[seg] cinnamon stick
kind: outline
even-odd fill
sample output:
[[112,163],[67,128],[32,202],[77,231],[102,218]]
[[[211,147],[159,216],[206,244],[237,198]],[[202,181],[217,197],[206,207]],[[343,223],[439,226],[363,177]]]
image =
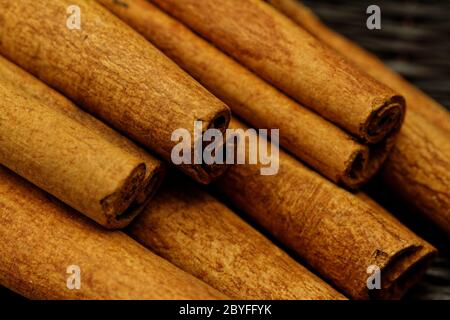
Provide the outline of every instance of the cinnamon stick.
[[325,46],[307,32],[299,27],[271,6],[259,0],[250,0],[246,1],[234,0],[217,1],[211,0],[196,1],[192,0],[150,0],[186,24],[233,57],[298,101],[359,138],[372,143],[379,142],[399,126],[403,120],[404,110],[404,99],[389,88],[376,81]]
[[110,227],[121,227],[131,221],[127,211],[141,190],[146,172],[145,164],[138,158],[104,140],[81,124],[25,94],[12,83],[2,78],[0,82],[0,91],[2,98],[0,105],[1,112],[0,123],[0,162],[9,168],[101,224]]
[[2,107],[0,149],[0,162],[109,229],[125,227],[143,208],[150,200],[163,178],[164,169],[160,161],[156,159],[110,128],[81,110],[67,99],[26,72],[0,56],[0,90],[5,91],[4,99],[0,103]]
[[[235,205],[287,246],[292,249],[316,271],[325,278],[332,282],[349,297],[356,299],[398,299],[422,274],[436,250],[408,230],[386,212],[377,210],[351,193],[341,189],[280,150],[279,157],[279,173],[273,176],[264,176],[259,174],[261,165],[242,165],[234,166],[215,183],[218,189]],[[367,286],[367,268],[372,265],[379,267],[381,271],[381,290],[369,290]],[[232,128],[246,128],[243,124],[233,120],[231,124]]]
[[329,29],[308,9],[296,1],[286,0],[272,0],[268,1],[315,36],[375,78],[404,95],[410,108],[406,116],[405,122],[389,160],[383,172],[383,177],[386,183],[407,202],[415,206],[429,219],[450,235],[450,165],[450,115],[442,106],[391,70],[373,55],[358,46],[349,40]]
[[344,299],[344,297],[294,260],[242,220],[226,206],[191,183],[178,177],[172,177],[163,187],[152,203],[128,229],[133,238],[162,257],[234,299],[300,299],[304,300],[331,299]]
[[[6,169],[0,167],[0,284],[30,299],[221,299],[225,296],[149,251],[121,232],[101,230],[68,207],[57,201],[50,199],[48,195]],[[79,289],[69,289],[67,268],[74,265],[79,266],[80,284]]]
[[300,1],[290,0],[265,0],[268,2],[320,40],[344,56],[350,61],[358,66],[374,78],[395,90],[404,96],[412,112],[420,114],[438,127],[450,134],[450,119],[448,111],[441,105],[419,89],[407,81],[398,74],[392,70],[373,54],[364,49],[338,33],[330,29],[324,24],[320,20],[311,10],[303,5]]
[[380,142],[374,145],[357,142],[353,137],[320,116],[297,103],[201,38],[186,27],[145,0],[126,0],[119,2],[112,0],[96,0],[138,31],[229,106],[235,114],[246,120],[253,126],[259,128],[279,128],[282,133],[280,137],[281,145],[298,157],[335,182],[353,188],[359,187],[370,179],[378,170],[385,160],[395,141],[397,129]]
[[419,209],[424,215],[443,231],[450,235],[450,146],[449,135],[445,133],[419,114],[411,111],[399,135],[398,141],[390,156],[382,173],[384,183],[408,203]]
[[[202,130],[214,127],[224,131],[229,122],[229,109],[143,38],[95,2],[86,0],[37,0],[13,1],[1,0],[0,5],[3,9],[0,13],[0,53],[30,72],[77,103],[82,107],[152,150],[169,161],[172,149],[178,142],[170,139],[175,129],[184,128],[192,131],[195,121],[202,121]],[[225,166],[209,166],[203,163],[179,166],[183,171],[202,183],[208,183],[224,172]],[[81,9],[81,29],[70,30],[66,25],[68,7],[76,5]],[[193,147],[197,141],[192,141]]]
[[[402,254],[406,257],[396,263],[390,268],[388,274],[389,280],[385,284],[389,285],[390,282],[393,286],[389,289],[392,293],[393,298],[402,295],[402,292],[406,292],[412,284],[419,280],[425,271],[426,267],[430,265],[431,257],[436,256],[436,250],[433,246],[419,238],[422,248],[418,250]],[[366,193],[358,192],[357,197],[363,201],[379,213],[379,217],[394,228],[396,233],[405,237],[409,237],[411,231],[397,219],[383,208],[383,207],[371,198]],[[411,276],[411,279],[404,281],[405,276],[404,275],[409,269],[416,270]],[[424,256],[428,256],[430,258],[423,259]]]
[[[43,103],[46,107],[51,108],[80,123],[88,130],[94,132],[100,138],[138,158],[144,163],[146,167],[145,176],[142,185],[134,201],[127,210],[128,222],[132,220],[149,202],[161,183],[165,174],[165,166],[157,159],[100,121],[79,109],[75,104],[22,69],[0,56],[0,78],[13,83],[15,87],[23,91],[28,97],[36,99]],[[127,222],[123,221],[120,225],[125,225]]]

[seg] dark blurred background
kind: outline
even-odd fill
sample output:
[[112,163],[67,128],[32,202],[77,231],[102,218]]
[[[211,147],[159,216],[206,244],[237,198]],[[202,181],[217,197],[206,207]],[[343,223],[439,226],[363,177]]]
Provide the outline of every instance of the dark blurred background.
[[[424,91],[450,110],[450,0],[399,0],[381,1],[347,0],[334,1],[328,0],[304,0],[303,3],[311,8],[329,27],[351,39],[378,56],[388,65]],[[442,233],[399,199],[397,199],[375,179],[366,189],[367,191],[414,231],[440,249],[440,255],[421,282],[417,285],[406,295],[405,299],[443,299],[450,300],[450,239]],[[366,10],[369,5],[378,5],[381,10],[381,30],[369,30],[366,26],[367,17]]]

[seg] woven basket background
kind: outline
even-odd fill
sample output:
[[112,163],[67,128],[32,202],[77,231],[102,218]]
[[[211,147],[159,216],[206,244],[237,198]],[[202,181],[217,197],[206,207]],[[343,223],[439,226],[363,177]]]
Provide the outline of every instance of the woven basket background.
[[[342,0],[338,1],[324,0],[304,0],[303,3],[307,5],[325,22],[336,31],[345,35],[381,58],[384,62],[449,109],[450,109],[450,0],[422,0],[358,1]],[[446,236],[437,232],[434,227],[409,208],[405,204],[394,198],[388,190],[384,190],[379,182],[375,181],[367,188],[369,193],[396,215],[406,224],[417,233],[438,247],[441,252],[440,256],[429,270],[423,280],[418,284],[407,294],[406,299],[445,299],[450,300],[450,258],[449,247],[450,239]],[[381,7],[381,30],[369,30],[366,26],[366,8],[373,3]]]

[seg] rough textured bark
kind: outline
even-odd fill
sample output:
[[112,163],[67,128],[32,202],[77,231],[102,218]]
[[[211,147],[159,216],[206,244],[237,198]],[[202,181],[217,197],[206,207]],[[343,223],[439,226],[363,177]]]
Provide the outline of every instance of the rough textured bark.
[[[393,292],[393,296],[397,296],[407,291],[411,284],[417,282],[422,276],[427,266],[429,266],[432,259],[429,259],[436,255],[436,249],[431,245],[425,241],[418,239],[422,248],[418,250],[412,251],[404,255],[403,259],[398,259],[390,269],[387,275],[390,279],[386,282],[394,284],[391,290]],[[393,227],[394,232],[401,237],[410,237],[411,231],[404,225],[375,201],[366,194],[361,192],[357,193],[357,197],[363,201],[375,210],[379,212],[380,217]],[[408,276],[412,277],[409,280],[407,275],[408,269],[413,270],[413,273]],[[427,255],[428,257],[424,259]]]
[[71,102],[16,66],[0,56],[0,89],[2,93],[0,123],[0,162],[14,171],[99,223],[108,228],[117,228],[124,227],[138,214],[158,185],[161,179],[161,163],[121,136],[75,106]]
[[[30,299],[221,299],[225,296],[149,251],[121,232],[103,230],[94,225],[68,207],[57,201],[50,199],[48,195],[6,169],[0,167],[0,284]],[[67,280],[70,275],[65,272],[70,265],[79,265],[81,273],[81,286],[79,290],[71,290],[67,288]]]
[[378,170],[392,148],[396,136],[395,131],[376,145],[366,144],[355,141],[353,137],[325,119],[294,101],[206,41],[201,38],[186,27],[145,0],[124,0],[120,2],[112,0],[96,0],[107,8],[143,35],[230,107],[233,112],[257,128],[279,128],[281,132],[280,139],[281,145],[298,157],[335,182],[349,187],[356,188],[369,180]]
[[413,205],[440,228],[450,235],[450,145],[449,136],[445,134],[438,128],[425,119],[419,114],[410,112],[404,125],[399,135],[398,141],[382,173],[384,182],[407,202]]
[[450,117],[448,111],[442,106],[415,86],[411,84],[387,66],[373,54],[367,51],[343,36],[335,32],[322,23],[316,15],[308,8],[302,5],[299,1],[293,0],[265,0],[268,2],[301,26],[313,35],[340,53],[358,66],[363,70],[379,81],[397,91],[405,97],[408,106],[414,113],[418,113],[438,127],[446,131],[450,136]]
[[421,210],[429,219],[433,221],[443,230],[450,234],[450,115],[443,107],[395,73],[374,56],[342,36],[329,29],[317,19],[311,11],[300,4],[291,0],[270,0],[271,3],[318,38],[380,81],[398,91],[405,96],[409,108],[404,125],[399,135],[397,143],[383,172],[385,182],[406,201]]
[[361,139],[374,143],[380,141],[402,124],[404,113],[404,99],[389,88],[371,78],[330,49],[269,5],[259,0],[250,0],[246,1],[234,0],[217,1],[211,0],[196,1],[192,0],[150,0],[185,23],[233,57],[276,86],[297,100]]
[[20,88],[27,95],[42,102],[45,105],[65,114],[83,125],[93,131],[104,139],[118,147],[141,159],[146,165],[146,173],[142,189],[137,196],[134,206],[137,213],[149,202],[163,179],[165,172],[165,165],[160,161],[150,154],[100,121],[86,113],[81,111],[78,107],[65,97],[49,87],[19,67],[0,56],[0,65],[1,69],[0,78],[13,82],[16,88]]
[[[42,0],[34,1],[28,0],[18,1],[0,0],[0,53],[35,75],[54,88],[62,92],[81,106],[168,160],[173,146],[179,142],[171,141],[171,134],[175,129],[185,128],[192,132],[196,120],[203,121],[203,131],[213,126],[223,130],[228,126],[229,116],[229,109],[143,38],[95,2],[86,0]],[[179,166],[182,170],[201,182],[207,183],[224,172],[225,166],[194,165]],[[81,30],[71,30],[65,25],[68,18],[67,8],[72,5],[80,6],[81,13]]]
[[[266,229],[278,239],[297,253],[322,276],[330,280],[348,296],[357,299],[366,299],[370,298],[387,299],[399,298],[423,273],[435,252],[434,248],[405,228],[385,211],[376,210],[353,194],[340,188],[309,169],[285,153],[280,151],[279,163],[280,169],[276,176],[260,176],[260,165],[234,165],[216,184],[220,191],[239,208]],[[366,283],[368,277],[367,268],[372,265],[377,265],[381,270],[382,290],[368,290]],[[230,126],[234,128],[246,127],[234,120]]]
[[128,229],[133,238],[167,260],[231,297],[235,299],[299,299],[306,300],[329,299],[344,299],[344,297],[327,284],[291,258],[267,239],[242,220],[222,203],[184,179],[174,177],[167,182],[152,203]]

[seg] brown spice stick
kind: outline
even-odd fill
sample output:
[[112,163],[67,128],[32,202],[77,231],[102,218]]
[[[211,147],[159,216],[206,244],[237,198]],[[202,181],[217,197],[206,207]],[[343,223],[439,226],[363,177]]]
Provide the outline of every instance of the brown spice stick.
[[322,23],[316,15],[308,8],[302,5],[299,1],[291,0],[265,0],[286,15],[324,43],[330,46],[377,80],[397,91],[404,96],[407,101],[408,107],[415,113],[421,114],[425,118],[429,120],[435,125],[450,134],[450,117],[448,111],[438,103],[419,89],[404,79],[398,74],[388,67],[374,55],[338,33],[335,32]]
[[150,0],[182,21],[223,50],[264,78],[306,106],[311,108],[324,117],[340,126],[361,139],[374,143],[381,140],[402,123],[404,112],[404,99],[389,88],[376,81],[347,62],[341,56],[336,54],[269,5],[259,0],[226,0],[218,2],[213,0]]
[[[390,292],[393,297],[397,297],[407,290],[414,283],[419,280],[425,271],[426,267],[430,264],[431,259],[423,259],[423,256],[428,256],[432,257],[436,254],[436,250],[433,246],[419,238],[421,243],[422,249],[410,252],[403,253],[404,258],[399,260],[388,270],[388,274],[384,274],[390,279],[385,283],[385,287],[391,285]],[[389,213],[380,205],[366,194],[361,192],[357,193],[357,197],[362,200],[376,211],[380,212],[379,217],[392,227],[398,235],[405,237],[409,237],[411,231],[392,215]],[[416,270],[412,276],[412,280],[404,281],[404,275],[409,269]],[[374,292],[376,296],[378,292]]]
[[344,297],[301,265],[296,262],[250,226],[224,205],[186,180],[179,178],[173,178],[165,184],[152,203],[128,229],[133,238],[159,255],[234,299],[300,299],[304,300],[331,299],[344,299]]
[[337,51],[378,80],[398,91],[405,96],[410,109],[406,115],[405,122],[389,160],[383,172],[384,181],[406,201],[412,204],[423,212],[427,218],[433,221],[443,230],[450,234],[450,115],[443,107],[395,73],[374,56],[342,36],[329,29],[316,18],[311,11],[298,3],[290,0],[270,0],[271,3],[315,36]]
[[[31,100],[25,107],[32,108],[31,116],[21,110],[16,113],[7,115],[7,111],[14,105],[4,106],[5,113],[1,121],[13,122],[14,131],[6,133],[0,144],[9,143],[4,148],[12,148],[14,156],[20,160],[9,159],[9,154],[5,153],[1,156],[20,173],[35,183],[105,226],[109,228],[124,227],[137,215],[150,200],[162,181],[165,171],[162,163],[104,124],[81,110],[67,99],[26,72],[0,56],[0,82],[23,99]],[[145,175],[143,181],[136,184],[131,199],[124,212],[114,207],[109,216],[105,210],[98,210],[102,200],[97,198],[96,204],[92,202],[92,193],[100,191],[109,195],[110,182],[91,178],[105,174],[114,180],[114,172],[118,173],[116,178],[120,180],[120,173],[125,174],[124,170],[118,166],[120,162],[114,163],[116,157],[126,157],[145,164]],[[118,154],[106,153],[113,158],[105,161],[105,155],[97,154],[93,148],[103,146]],[[42,118],[48,119],[51,114],[62,121],[55,121],[54,126],[42,128],[41,124]],[[30,120],[35,119],[30,126],[23,126],[18,122],[19,118]],[[51,144],[52,140],[56,146],[45,149],[40,148],[42,143]],[[79,134],[90,137],[89,143],[85,144]],[[14,133],[19,133],[23,138],[23,144],[15,138]],[[72,138],[66,139],[69,134],[79,138],[70,143]],[[32,158],[32,154],[41,154],[38,161]],[[62,135],[56,135],[54,130],[61,130]],[[31,166],[37,166],[39,170],[31,171]],[[38,139],[37,144],[29,138]],[[33,128],[37,130],[28,136]],[[20,153],[27,150],[26,156]],[[23,151],[16,150],[19,146]],[[39,108],[42,112],[37,115]],[[32,109],[37,105],[37,110]]]
[[24,93],[12,83],[2,78],[0,82],[0,91],[2,98],[0,102],[0,163],[4,165],[101,224],[112,228],[126,226],[134,217],[129,215],[127,210],[133,203],[142,187],[146,172],[146,166],[140,159],[103,139],[80,123]]
[[281,145],[333,181],[354,188],[368,181],[378,170],[392,148],[398,130],[395,130],[382,141],[374,145],[365,145],[357,142],[348,134],[323,118],[293,101],[275,88],[198,36],[186,27],[145,0],[124,0],[120,2],[112,0],[96,0],[138,31],[218,97],[229,105],[233,112],[257,128],[279,128],[281,132]]
[[[0,0],[0,5],[3,9],[0,13],[0,53],[35,75],[76,102],[81,106],[165,158],[169,161],[172,148],[179,142],[171,141],[171,134],[175,129],[185,128],[192,132],[196,120],[203,121],[203,130],[213,127],[223,130],[227,127],[229,119],[229,109],[143,38],[95,2],[86,0],[40,0],[36,1],[28,0],[11,2],[7,0]],[[226,166],[210,166],[200,165],[185,165],[180,168],[200,182],[207,183],[224,172]],[[67,8],[72,5],[80,6],[81,13],[81,30],[71,30],[66,27]]]
[[[30,299],[218,299],[225,298],[222,294],[150,252],[120,231],[106,231],[97,227],[60,202],[49,199],[48,195],[6,169],[0,167],[0,284]],[[81,273],[81,289],[72,291],[66,287],[67,280],[70,275],[65,272],[70,265],[79,265]]]
[[[386,212],[377,210],[354,195],[340,188],[309,169],[285,153],[280,150],[279,161],[280,170],[276,176],[260,176],[261,165],[243,165],[233,166],[217,183],[217,187],[237,206],[282,242],[294,250],[323,277],[329,279],[340,289],[350,297],[357,299],[380,298],[378,299],[398,298],[411,286],[424,271],[435,250],[410,231],[403,227]],[[366,271],[370,265],[377,265],[381,270],[382,286],[383,290],[367,290],[366,281],[369,276]],[[233,120],[231,128],[246,128],[242,124]]]

